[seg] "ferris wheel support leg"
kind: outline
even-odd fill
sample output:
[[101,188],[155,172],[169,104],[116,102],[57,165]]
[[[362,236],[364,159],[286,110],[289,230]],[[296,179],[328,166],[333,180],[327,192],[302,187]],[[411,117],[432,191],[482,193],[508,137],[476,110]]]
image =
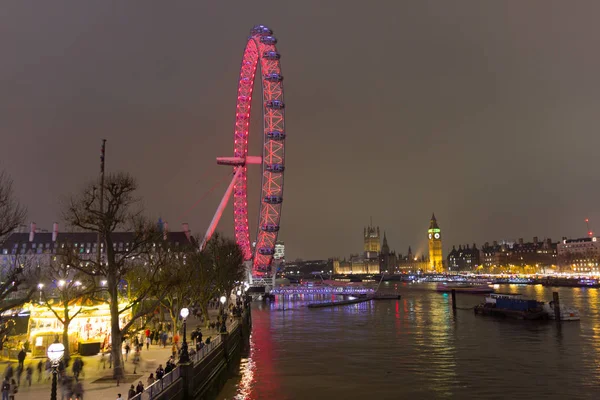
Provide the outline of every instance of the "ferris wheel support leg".
[[231,196],[234,186],[238,179],[243,167],[238,167],[236,172],[223,197],[211,222],[208,228],[200,246],[200,250],[203,250],[207,242],[212,236],[214,232],[224,210]]

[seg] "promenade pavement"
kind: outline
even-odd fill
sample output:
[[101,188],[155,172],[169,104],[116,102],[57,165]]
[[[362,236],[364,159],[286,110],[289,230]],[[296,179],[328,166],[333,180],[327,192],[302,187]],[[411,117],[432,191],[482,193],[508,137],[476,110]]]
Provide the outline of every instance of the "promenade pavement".
[[[99,379],[113,376],[108,364],[108,355],[105,356],[105,366],[101,361],[101,354],[81,357],[84,363],[83,372],[80,377],[84,390],[83,400],[111,400],[117,398],[117,394],[121,393],[123,399],[127,399],[128,390],[133,383],[135,387],[140,380],[146,388],[149,374],[154,373],[159,364],[165,365],[171,354],[171,347],[168,343],[166,348],[156,345],[150,345],[149,350],[143,349],[140,354],[140,364],[138,364],[136,374],[133,374],[134,366],[132,359],[133,352],[129,353],[128,361],[124,362],[125,373],[128,378],[117,386],[116,382],[111,380],[104,380],[100,382],[94,382]],[[34,372],[31,387],[25,380],[25,372],[23,372],[18,392],[15,396],[15,400],[41,400],[50,398],[51,390],[51,379],[47,381],[45,371],[42,371],[42,378],[38,383],[37,363],[42,359],[45,363],[45,358],[32,359],[28,357],[25,361],[24,366],[31,364]],[[191,348],[190,332],[198,326],[200,327],[203,335],[203,342],[209,337],[213,340],[218,334],[217,329],[209,329],[200,324],[200,320],[190,316],[187,321],[188,339]],[[57,391],[58,400],[64,399],[68,400],[66,396],[62,397],[62,391],[59,383]],[[7,361],[1,361],[0,366],[3,379]],[[72,376],[72,362],[67,371],[68,376]],[[211,310],[211,314],[216,314],[218,310]],[[18,362],[12,362],[14,369]],[[228,318],[228,326],[230,322]]]

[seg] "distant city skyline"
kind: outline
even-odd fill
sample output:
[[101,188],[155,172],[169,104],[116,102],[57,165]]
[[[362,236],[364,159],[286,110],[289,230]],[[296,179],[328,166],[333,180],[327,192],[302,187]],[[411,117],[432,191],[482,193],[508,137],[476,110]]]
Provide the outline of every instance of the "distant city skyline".
[[[577,8],[566,2],[383,2],[374,5],[355,0],[333,3],[310,0],[286,3],[264,0],[229,3],[192,2],[178,5],[151,0],[138,4],[57,0],[52,2],[13,2],[2,8],[0,46],[4,51],[0,72],[0,129],[4,151],[0,167],[14,178],[16,195],[29,211],[27,219],[48,230],[60,217],[61,200],[97,176],[101,138],[107,138],[106,172],[127,171],[137,178],[148,215],[177,227],[186,221],[194,233],[204,234],[232,172],[216,165],[215,158],[232,152],[236,89],[242,50],[251,26],[263,23],[272,28],[278,41],[286,94],[286,177],[280,235],[288,259],[315,259],[346,255],[362,247],[361,229],[372,218],[386,233],[390,248],[402,253],[411,244],[415,253],[427,252],[427,220],[434,211],[444,231],[444,253],[452,243],[537,237],[585,237],[585,217],[600,231],[596,161],[600,142],[597,126],[600,104],[597,88],[600,54],[595,50],[600,28],[596,21],[600,2]],[[260,172],[251,170],[249,181],[250,232],[257,230]],[[233,236],[232,207],[226,208],[218,231]],[[251,120],[251,153],[259,148],[260,116]]]

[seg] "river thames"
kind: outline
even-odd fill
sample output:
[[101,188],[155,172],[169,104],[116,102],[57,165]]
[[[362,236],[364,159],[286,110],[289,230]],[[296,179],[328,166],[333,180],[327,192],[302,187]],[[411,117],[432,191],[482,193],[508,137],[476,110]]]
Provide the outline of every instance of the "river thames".
[[253,329],[247,358],[243,358],[238,376],[230,379],[218,399],[427,399],[450,398],[506,399],[510,398],[589,399],[600,397],[600,290],[583,288],[551,288],[540,285],[501,285],[496,291],[518,293],[543,301],[552,300],[552,291],[559,291],[561,303],[580,309],[581,321],[565,321],[559,328],[553,320],[545,322],[505,320],[473,315],[472,307],[484,300],[482,295],[457,294],[457,312],[453,316],[450,295],[434,292],[435,284],[400,284],[396,285],[403,299],[375,301],[332,308],[310,309],[305,305],[318,299],[306,297],[286,302],[285,312],[281,300],[271,303],[253,303]]

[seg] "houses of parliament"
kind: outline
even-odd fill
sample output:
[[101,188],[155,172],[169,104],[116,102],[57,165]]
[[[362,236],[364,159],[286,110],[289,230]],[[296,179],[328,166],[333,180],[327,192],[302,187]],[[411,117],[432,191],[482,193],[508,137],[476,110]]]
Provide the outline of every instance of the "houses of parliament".
[[429,248],[428,256],[423,255],[419,256],[414,255],[410,246],[406,255],[398,254],[390,250],[385,231],[382,239],[380,229],[371,224],[363,230],[364,247],[362,254],[352,254],[348,260],[333,259],[334,274],[356,274],[405,273],[421,271],[426,272],[443,272],[444,268],[442,248],[442,241],[441,230],[434,215],[432,215],[427,233]]

